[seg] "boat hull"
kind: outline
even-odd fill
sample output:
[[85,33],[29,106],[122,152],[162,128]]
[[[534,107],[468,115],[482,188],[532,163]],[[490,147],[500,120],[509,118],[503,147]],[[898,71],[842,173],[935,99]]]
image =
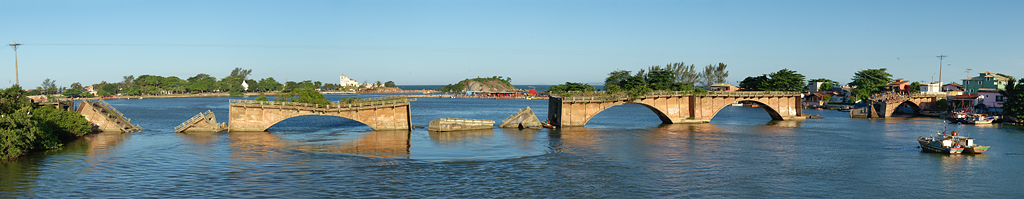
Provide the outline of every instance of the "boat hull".
[[980,154],[988,150],[989,148],[989,146],[974,146],[972,147],[968,147],[964,148],[963,153],[970,154]]
[[963,152],[964,148],[958,147],[946,147],[942,146],[940,142],[931,141],[920,139],[919,138],[919,143],[921,146],[922,150],[932,152],[948,154],[959,154]]

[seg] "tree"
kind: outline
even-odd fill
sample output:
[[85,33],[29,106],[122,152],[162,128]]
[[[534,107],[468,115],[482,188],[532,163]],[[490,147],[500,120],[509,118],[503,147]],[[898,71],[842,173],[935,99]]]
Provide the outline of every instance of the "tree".
[[674,73],[675,77],[674,81],[678,83],[683,83],[681,84],[693,86],[699,79],[699,74],[695,71],[695,67],[693,64],[687,65],[683,62],[678,62],[676,63],[672,63],[666,64],[666,68]]
[[236,68],[232,70],[229,76],[230,77],[236,77],[239,79],[243,80],[247,79],[247,76],[253,71],[250,69],[243,69],[239,67],[236,67]]
[[270,77],[266,78],[262,78],[258,83],[258,90],[263,91],[273,91],[280,90],[283,88],[281,83],[278,83],[274,78]]
[[770,74],[753,77],[747,77],[740,83],[740,87],[746,90],[773,91],[804,91],[804,76],[788,69],[782,69],[778,71]]
[[52,80],[48,78],[44,80],[44,81],[41,85],[42,94],[55,94],[57,90],[55,80]]
[[886,72],[886,68],[882,68],[878,69],[867,69],[856,72],[852,80],[848,85],[857,87],[851,92],[861,99],[867,99],[870,95],[882,90],[885,85],[892,81],[892,75]]
[[105,96],[117,94],[118,89],[118,85],[114,84],[102,84],[97,92],[97,94],[101,96]]
[[552,86],[549,88],[549,92],[556,93],[563,93],[571,91],[575,91],[586,92],[593,91],[596,89],[588,84],[570,82],[566,82],[565,84],[556,85]]
[[291,94],[296,97],[291,99],[292,102],[296,102],[316,104],[327,105],[331,103],[325,98],[323,94],[311,88],[300,88],[302,89],[297,89]]
[[216,89],[217,79],[207,74],[200,73],[195,76],[191,77],[187,79],[188,84],[187,88],[191,93],[195,93],[208,92]]
[[605,90],[612,92],[617,92],[622,89],[622,85],[625,81],[631,77],[630,71],[621,70],[617,70],[609,73],[609,77],[606,78],[604,85]]
[[786,69],[783,69],[769,75],[772,81],[772,89],[766,89],[772,91],[803,91],[805,86],[804,81],[805,76],[794,71]]
[[68,111],[60,110],[47,106],[36,108],[19,85],[15,85],[0,92],[0,115],[4,116],[0,118],[0,158],[9,159],[23,154],[33,150],[50,149],[61,146],[66,141],[89,132],[91,127],[84,117],[77,113]]
[[748,77],[741,81],[739,87],[745,90],[755,91],[759,91],[767,89],[771,86],[770,80],[766,74],[755,77]]
[[675,74],[671,71],[666,68],[662,68],[659,66],[652,66],[649,71],[646,75],[645,81],[647,82],[649,87],[653,90],[671,90],[675,87]]
[[710,64],[705,67],[704,71],[699,74],[700,80],[704,85],[704,87],[709,87],[713,84],[718,83],[723,83],[728,76],[728,71],[725,71],[727,65],[723,63],[716,64]]
[[123,76],[123,80],[121,83],[121,88],[130,88],[134,83],[135,79],[134,75],[129,75],[127,76]]
[[392,81],[388,81],[384,83],[384,86],[387,87],[397,87],[395,83]]
[[999,91],[1004,97],[1005,99],[1002,105],[1003,107],[1003,116],[1010,116],[1018,119],[1024,119],[1024,77],[1018,81],[1016,81],[1013,79],[1008,80],[1007,84],[1004,89]]
[[68,97],[77,97],[82,96],[83,92],[77,89],[67,89],[61,94]]
[[70,84],[70,89],[78,90],[80,91],[84,91],[86,90],[85,87],[81,86],[83,85],[78,82],[77,82]]
[[909,84],[909,90],[912,91],[920,91],[921,87],[922,86],[920,82],[911,82],[913,83]]

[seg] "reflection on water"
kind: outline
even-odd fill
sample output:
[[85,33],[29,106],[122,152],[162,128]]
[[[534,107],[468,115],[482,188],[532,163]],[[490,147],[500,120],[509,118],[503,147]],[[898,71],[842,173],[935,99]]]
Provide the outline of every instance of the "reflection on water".
[[230,158],[233,163],[254,163],[258,165],[265,166],[263,163],[273,163],[275,158],[283,156],[283,151],[289,147],[284,141],[277,136],[268,132],[230,132],[229,130],[228,134],[230,142],[229,144],[230,148],[229,153]]
[[429,138],[433,141],[438,145],[444,147],[451,147],[467,145],[476,144],[483,141],[492,139],[494,134],[494,129],[482,129],[480,130],[450,131],[448,132],[429,132]]
[[110,150],[121,144],[123,141],[131,137],[133,135],[130,133],[112,132],[99,132],[101,133],[89,134],[82,137],[87,142],[89,147],[87,148],[86,153],[87,157],[92,157],[95,155],[107,153]]
[[354,155],[393,158],[409,158],[410,154],[410,131],[398,130],[396,131],[371,131],[366,134],[350,140],[343,140],[337,144],[330,144],[313,146],[307,145],[301,148],[311,151],[326,152],[336,152]]
[[788,127],[800,127],[801,123],[805,121],[797,120],[772,120],[765,124],[768,126]]

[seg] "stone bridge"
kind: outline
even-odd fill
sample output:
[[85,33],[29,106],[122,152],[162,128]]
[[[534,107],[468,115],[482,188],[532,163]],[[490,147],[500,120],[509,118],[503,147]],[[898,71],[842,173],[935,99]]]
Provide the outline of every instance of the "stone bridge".
[[898,107],[905,104],[911,107],[915,113],[919,113],[923,109],[933,109],[938,107],[938,99],[947,96],[943,94],[936,95],[932,94],[913,94],[908,96],[898,96],[883,98],[871,99],[868,107],[852,110],[850,113],[852,118],[882,118],[891,117]]
[[553,97],[549,99],[548,119],[553,125],[562,126],[584,126],[589,120],[602,111],[616,105],[631,103],[641,104],[656,113],[663,123],[669,124],[674,123],[707,123],[722,109],[731,104],[742,102],[757,104],[765,109],[773,120],[802,120],[807,118],[801,113],[801,94],[797,92],[753,91],[737,91],[735,92],[682,93],[662,92],[631,99],[623,95],[603,95],[583,97]]
[[381,98],[369,99],[353,103],[340,103],[336,102],[329,105],[310,104],[306,103],[241,100],[229,100],[229,131],[263,131],[279,122],[292,117],[308,115],[326,115],[342,117],[357,121],[367,125],[376,130],[400,130],[411,129],[411,123],[410,104],[408,99],[403,97],[393,97],[389,98]]

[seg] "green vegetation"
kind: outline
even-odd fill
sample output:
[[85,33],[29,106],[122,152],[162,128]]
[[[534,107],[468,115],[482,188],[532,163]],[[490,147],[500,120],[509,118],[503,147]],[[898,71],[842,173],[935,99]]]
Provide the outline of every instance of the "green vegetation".
[[397,87],[395,83],[392,81],[388,81],[384,83],[384,87],[394,88]]
[[937,104],[936,108],[940,110],[948,110],[949,106],[949,101],[945,98],[941,98],[937,100]]
[[61,146],[66,142],[90,132],[90,126],[83,116],[77,113],[56,109],[52,107],[37,107],[30,100],[20,86],[15,85],[0,92],[0,159],[10,159],[34,150],[54,149]]
[[746,90],[761,91],[804,91],[804,80],[805,76],[794,71],[786,69],[781,69],[779,71],[755,77],[747,77],[741,82],[739,87]]
[[882,90],[885,85],[893,81],[892,75],[886,72],[886,68],[882,68],[878,69],[867,69],[856,72],[852,79],[853,81],[848,85],[852,86],[856,86],[852,92],[858,99],[863,100],[868,99],[872,94],[877,93]]
[[1001,90],[1000,93],[1005,97],[1005,101],[1003,103],[1003,115],[1008,116],[1019,119],[1024,119],[1024,78],[1016,81],[1013,79],[1008,80],[1007,84],[1004,90]]
[[265,96],[260,96],[255,99],[253,100],[256,101],[269,101],[269,99]]
[[472,79],[466,79],[461,81],[456,84],[449,84],[437,90],[443,92],[462,92],[466,91],[468,83],[471,81],[482,82],[491,82],[498,81],[502,85],[506,86],[508,88],[515,88],[511,83],[511,77],[493,76],[495,77],[480,78],[480,77]]
[[586,92],[590,92],[595,91],[594,87],[587,84],[569,82],[565,82],[567,83],[563,84],[551,86],[549,92],[554,93],[562,93],[572,91]]
[[694,83],[701,82],[708,86],[717,83],[723,83],[728,76],[728,72],[725,69],[727,65],[723,63],[708,65],[702,73],[696,73],[694,69],[694,65],[687,65],[683,62],[667,64],[664,68],[661,66],[650,66],[647,71],[642,69],[633,76],[630,71],[620,70],[612,71],[605,80],[605,90],[612,94],[625,94],[633,98],[651,93],[657,91],[705,92],[699,88],[694,88]]

